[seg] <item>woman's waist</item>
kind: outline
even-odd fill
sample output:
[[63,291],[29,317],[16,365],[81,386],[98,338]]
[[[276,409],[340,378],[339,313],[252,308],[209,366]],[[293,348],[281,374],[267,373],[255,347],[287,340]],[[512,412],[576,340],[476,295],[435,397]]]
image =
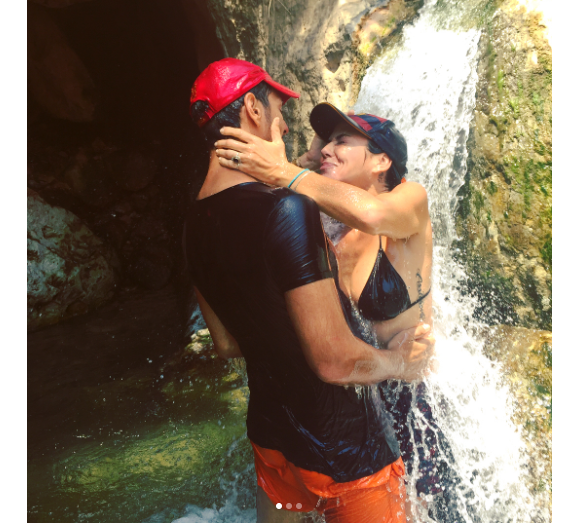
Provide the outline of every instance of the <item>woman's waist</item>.
[[432,298],[429,294],[422,301],[394,318],[380,322],[373,322],[372,327],[376,335],[377,341],[380,348],[387,348],[388,343],[400,332],[417,326],[426,323],[433,326],[432,315]]

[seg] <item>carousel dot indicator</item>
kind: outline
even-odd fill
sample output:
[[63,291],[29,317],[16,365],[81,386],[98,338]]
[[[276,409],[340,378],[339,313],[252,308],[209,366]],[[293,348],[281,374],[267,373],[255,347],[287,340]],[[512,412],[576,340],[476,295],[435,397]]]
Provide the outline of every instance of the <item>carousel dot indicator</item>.
[[297,503],[296,506],[297,509],[301,509],[302,508],[302,504],[301,503]]
[[282,508],[282,504],[281,503],[277,503],[276,506],[277,509],[281,509]]
[[287,503],[286,505],[286,509],[288,509],[288,510],[292,508],[292,504],[291,503]]

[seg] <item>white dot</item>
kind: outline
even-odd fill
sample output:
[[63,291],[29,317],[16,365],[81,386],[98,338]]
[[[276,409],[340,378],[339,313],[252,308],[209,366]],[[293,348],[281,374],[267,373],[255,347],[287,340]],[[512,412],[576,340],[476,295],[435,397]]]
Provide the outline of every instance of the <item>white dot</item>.
[[286,505],[286,509],[290,510],[292,508],[292,504],[291,503],[287,503]]
[[297,503],[296,506],[297,509],[301,509],[302,508],[302,504],[301,503]]
[[281,509],[282,508],[282,504],[281,503],[277,503],[276,506],[277,509]]

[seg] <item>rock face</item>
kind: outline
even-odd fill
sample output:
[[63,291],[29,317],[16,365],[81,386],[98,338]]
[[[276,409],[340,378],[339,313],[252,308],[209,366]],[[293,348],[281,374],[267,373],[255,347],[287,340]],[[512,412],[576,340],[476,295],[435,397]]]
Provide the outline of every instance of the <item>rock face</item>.
[[30,93],[38,104],[50,114],[55,117],[76,122],[87,122],[93,120],[96,108],[97,95],[95,86],[86,68],[76,53],[70,47],[65,37],[44,9],[36,6],[28,6],[28,85]]
[[57,322],[63,319],[83,313],[101,304],[113,295],[117,278],[117,263],[111,249],[100,240],[72,213],[61,208],[50,206],[32,190],[28,191],[28,216],[27,220],[28,232],[27,248],[28,268],[28,328],[34,330]]
[[530,488],[537,493],[541,493],[549,498],[549,504],[551,508],[552,430],[552,332],[517,327],[499,326],[491,329],[485,334],[487,355],[492,359],[501,363],[507,385],[512,392],[518,408],[514,411],[514,420],[522,429],[522,434],[530,456],[529,465],[530,475],[528,479]]
[[482,316],[484,308],[492,311],[491,323],[518,323],[525,326],[551,330],[552,299],[551,295],[552,189],[551,95],[552,87],[551,51],[539,13],[528,12],[516,1],[509,0],[502,3],[489,22],[480,43],[481,58],[479,64],[476,108],[468,145],[470,155],[468,179],[461,192],[462,200],[459,211],[458,228],[464,260],[470,274],[472,290],[483,298]]
[[378,0],[289,0],[264,2],[256,0],[233,0],[225,2],[221,0],[185,0],[186,8],[198,10],[200,2],[206,5],[216,25],[218,37],[223,47],[224,55],[251,61],[265,68],[276,80],[301,93],[299,102],[289,101],[287,107],[286,120],[291,130],[287,140],[287,149],[290,157],[302,154],[308,147],[313,136],[308,117],[314,105],[323,101],[329,101],[344,109],[352,105],[354,57],[352,36],[362,18],[382,2]]
[[404,25],[412,20],[423,5],[425,0],[392,0],[386,5],[373,10],[367,15],[363,17],[356,32],[353,37],[353,43],[355,58],[353,74],[353,91],[352,96],[353,100],[357,98],[362,80],[368,68],[377,57],[391,44],[394,39],[398,38]]

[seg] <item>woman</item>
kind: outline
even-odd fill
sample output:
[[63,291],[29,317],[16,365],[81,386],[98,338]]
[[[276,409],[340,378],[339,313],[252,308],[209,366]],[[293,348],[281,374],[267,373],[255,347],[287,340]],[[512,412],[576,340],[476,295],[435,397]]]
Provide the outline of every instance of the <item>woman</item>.
[[[351,328],[357,336],[382,348],[399,332],[423,322],[432,323],[431,269],[432,265],[432,231],[426,191],[419,183],[405,182],[407,155],[406,142],[392,122],[372,115],[346,115],[330,104],[322,103],[313,109],[310,119],[313,128],[326,144],[322,149],[322,141],[315,138],[311,150],[300,158],[295,166],[286,161],[284,145],[273,125],[273,142],[265,142],[238,129],[224,128],[221,133],[234,138],[216,142],[217,154],[223,166],[239,169],[268,184],[288,187],[313,198],[325,213],[348,226],[340,232],[335,250],[339,271],[335,273],[340,297]],[[430,409],[423,397],[425,387],[421,384],[416,388],[417,404],[423,415],[422,423],[435,429],[419,430],[411,406],[413,389],[397,381],[381,383],[380,388],[389,410],[393,415],[404,462],[409,473],[418,468],[417,493],[427,495],[441,492],[442,481],[432,462],[438,457],[437,436]],[[321,177],[309,170],[319,168]]]

